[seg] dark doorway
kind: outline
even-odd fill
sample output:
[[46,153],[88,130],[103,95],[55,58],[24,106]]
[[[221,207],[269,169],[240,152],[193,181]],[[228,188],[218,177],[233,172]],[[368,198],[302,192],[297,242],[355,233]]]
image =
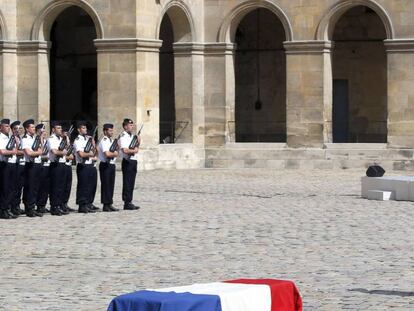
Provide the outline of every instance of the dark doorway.
[[337,79],[333,81],[333,113],[332,117],[333,121],[333,143],[344,143],[348,142],[348,94],[348,80],[343,80]]
[[175,143],[175,86],[174,82],[175,78],[173,45],[174,41],[173,27],[170,19],[166,13],[162,21],[160,31],[160,38],[163,42],[160,50],[159,63],[160,90],[159,88],[160,96],[159,100],[160,110],[160,143]]
[[[334,48],[332,56],[333,78],[333,141],[351,143],[387,143],[387,60],[384,42],[386,38],[386,31],[382,21],[375,11],[365,6],[356,6],[345,13],[336,23],[333,34]],[[344,79],[348,82],[346,84],[347,91],[345,91]],[[343,123],[345,119],[348,123],[346,127]],[[347,102],[347,111],[345,111],[345,102]],[[345,140],[345,129],[347,129],[347,135]]]
[[97,55],[93,40],[97,38],[95,26],[92,19],[85,11],[78,7],[73,6],[64,10],[56,19],[51,30],[51,37],[52,47],[50,53],[50,116],[51,120],[63,120],[67,121],[84,120],[88,120],[92,126],[97,125]]
[[270,11],[266,9],[256,9],[245,16],[237,28],[235,42],[237,46],[235,57],[235,124],[236,142],[286,142],[286,59],[283,44],[286,38],[284,28],[279,19]]

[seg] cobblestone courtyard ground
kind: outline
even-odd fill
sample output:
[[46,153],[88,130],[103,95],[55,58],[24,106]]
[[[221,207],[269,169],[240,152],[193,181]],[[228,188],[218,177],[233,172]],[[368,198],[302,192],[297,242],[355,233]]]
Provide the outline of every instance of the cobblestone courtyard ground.
[[[304,310],[414,310],[414,204],[407,202],[377,202],[360,199],[360,171],[315,171],[311,172],[255,170],[194,170],[190,171],[151,171],[139,173],[135,195],[142,208],[138,211],[123,211],[119,213],[73,214],[64,217],[22,218],[0,222],[0,310],[105,310],[113,296],[145,288],[156,288],[245,277],[293,279],[303,295]],[[117,177],[116,201],[120,198],[120,173]],[[99,203],[99,194],[94,202]]]

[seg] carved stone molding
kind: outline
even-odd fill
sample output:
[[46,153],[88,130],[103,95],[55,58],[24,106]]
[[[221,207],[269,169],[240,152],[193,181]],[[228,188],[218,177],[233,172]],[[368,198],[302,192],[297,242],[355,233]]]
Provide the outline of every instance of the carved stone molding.
[[94,40],[95,45],[98,53],[120,53],[143,52],[151,52],[158,53],[160,48],[162,44],[162,40],[158,40],[135,38],[119,38],[115,39],[100,39]]
[[330,53],[333,47],[333,43],[330,41],[320,41],[313,40],[309,41],[296,41],[284,42],[284,47],[286,51],[286,54],[315,54]]

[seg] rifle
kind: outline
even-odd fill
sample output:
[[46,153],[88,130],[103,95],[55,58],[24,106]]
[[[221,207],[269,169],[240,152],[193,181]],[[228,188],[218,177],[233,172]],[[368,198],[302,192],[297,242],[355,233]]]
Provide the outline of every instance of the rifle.
[[73,145],[71,145],[73,144],[69,145],[67,151],[66,156],[68,156],[72,155],[73,151]]
[[138,140],[138,136],[139,136],[144,126],[144,124],[143,122],[139,130],[136,135],[134,135],[130,144],[129,149],[133,150],[134,149],[139,146]]
[[38,151],[39,148],[41,143],[40,136],[38,135],[36,135],[35,139],[32,145],[32,150],[34,151]]
[[6,146],[6,150],[10,151],[14,149],[16,144],[16,139],[14,135],[12,135],[9,140]]
[[46,156],[48,154],[50,147],[49,149],[49,145],[46,141],[43,147],[42,156]]
[[110,145],[109,151],[113,153],[114,152],[118,149],[118,142],[121,135],[120,133],[117,138],[113,141],[111,147]]
[[[70,127],[68,132],[67,135],[64,136],[60,144],[58,150],[60,151],[62,151],[67,147],[68,143],[68,139],[69,141],[70,139],[70,137],[74,129],[73,125],[70,126],[72,127]],[[69,137],[69,139],[67,138]]]
[[93,146],[92,140],[93,140],[98,128],[97,125],[94,129],[92,136],[90,136],[88,140],[84,149],[85,154],[86,153],[89,153],[91,150]]
[[[32,150],[34,151],[38,151],[38,148],[39,150],[41,144],[41,140],[40,135],[36,135],[35,139],[32,145]],[[44,124],[42,129],[46,129],[45,128]]]

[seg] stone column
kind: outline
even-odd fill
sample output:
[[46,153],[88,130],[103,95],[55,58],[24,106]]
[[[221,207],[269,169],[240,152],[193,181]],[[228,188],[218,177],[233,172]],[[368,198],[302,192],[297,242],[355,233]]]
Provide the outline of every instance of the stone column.
[[110,122],[115,124],[117,134],[122,130],[122,122],[124,118],[130,118],[134,120],[139,128],[143,123],[144,126],[141,136],[146,147],[157,145],[159,138],[159,83],[158,78],[159,50],[162,41],[135,38],[131,39],[103,39],[95,40],[98,58],[98,122],[100,130],[103,123]]
[[175,43],[174,48],[175,101],[176,124],[175,133],[179,136],[176,143],[194,143],[195,145],[204,146],[204,117],[205,119],[203,102],[204,80],[203,53],[203,45],[194,43]]
[[21,41],[17,43],[17,56],[18,80],[17,84],[18,88],[17,113],[17,117],[22,120],[28,118],[32,118],[39,122],[48,122],[50,118],[50,91],[49,62],[48,57],[50,46],[50,42],[44,41]]
[[204,92],[205,96],[204,100],[205,114],[205,146],[223,146],[231,135],[229,132],[229,123],[234,122],[234,104],[235,98],[234,94],[235,90],[234,79],[234,65],[233,58],[234,44],[228,43],[213,43],[204,45]]
[[6,118],[9,118],[14,120],[17,119],[17,50],[17,44],[14,42],[0,41],[0,110],[0,115]]
[[388,146],[391,148],[414,148],[414,71],[413,67],[414,61],[414,39],[398,39],[396,40],[385,40],[385,45],[387,53],[388,71]]
[[284,43],[287,57],[287,145],[292,148],[307,147],[322,147],[324,143],[332,141],[332,73],[330,56],[331,42],[323,41],[294,41]]

